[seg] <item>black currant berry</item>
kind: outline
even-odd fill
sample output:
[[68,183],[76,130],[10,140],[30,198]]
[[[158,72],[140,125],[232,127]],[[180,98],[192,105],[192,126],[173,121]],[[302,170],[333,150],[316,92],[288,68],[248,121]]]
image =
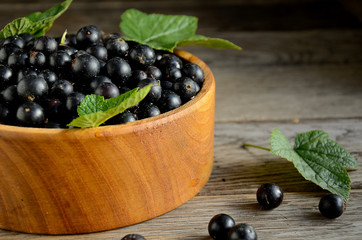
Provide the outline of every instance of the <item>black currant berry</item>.
[[42,70],[38,75],[39,77],[43,77],[46,81],[47,82],[49,87],[51,87],[54,82],[58,80],[58,76],[52,71],[48,69],[44,69],[46,70]]
[[48,55],[52,53],[57,51],[58,44],[55,39],[47,36],[42,36],[40,37],[35,39],[33,49],[36,51],[42,52],[46,55]]
[[76,57],[72,62],[71,68],[73,73],[78,77],[83,79],[87,79],[92,78],[98,75],[100,71],[100,64],[97,58],[87,53],[88,54],[82,54]]
[[156,57],[154,49],[148,46],[149,45],[139,44],[130,50],[129,55],[129,57],[132,63],[140,67],[143,67],[147,66],[152,65],[155,63],[156,59]]
[[226,214],[219,214],[217,215],[216,215],[209,221],[208,228],[209,235],[214,239],[217,240],[226,240],[229,232],[231,228],[235,226],[235,222],[233,218],[230,216]]
[[13,70],[10,68],[4,65],[1,65],[0,63],[0,88],[2,89],[7,86],[12,82]]
[[200,89],[198,84],[194,81],[191,79],[187,77],[183,77],[179,79],[173,86],[174,91],[179,94],[182,98],[187,100],[191,99],[198,93]]
[[0,62],[6,64],[7,64],[9,55],[13,53],[14,52],[22,50],[16,45],[12,43],[7,43],[9,44],[4,44],[0,49]]
[[335,194],[328,194],[324,196],[323,196],[320,201],[319,204],[319,210],[322,215],[330,219],[336,218],[342,215],[344,211],[344,207],[345,207],[343,199],[339,196]]
[[227,240],[257,240],[257,235],[255,229],[251,226],[247,224],[242,223],[236,225],[232,228],[230,229]]
[[162,78],[162,73],[160,69],[155,66],[148,66],[145,71],[145,72],[149,78],[153,78],[157,80],[161,80]]
[[137,116],[129,111],[125,111],[117,115],[108,121],[107,124],[113,125],[117,124],[121,124],[131,122],[133,122],[138,120]]
[[100,76],[97,76],[90,81],[89,88],[90,92],[92,92],[93,93],[100,83],[107,82],[111,83],[113,81],[107,77],[102,75],[98,75]]
[[20,34],[19,37],[21,37],[25,42],[26,43],[27,43],[34,39],[34,36],[32,34],[26,33],[22,33],[24,34]]
[[166,112],[172,110],[181,106],[182,102],[180,96],[174,92],[170,90],[164,90],[158,103],[159,107],[162,112]]
[[182,69],[182,71],[183,75],[190,78],[200,85],[201,86],[202,86],[204,79],[204,73],[202,69],[197,65],[193,63],[187,63]]
[[166,68],[164,71],[164,75],[163,75],[165,80],[173,82],[175,82],[180,78],[182,77],[182,74],[180,69],[175,67],[171,68]]
[[152,103],[149,103],[142,105],[138,111],[136,111],[140,113],[138,114],[142,119],[156,116],[161,114],[161,112],[157,105],[156,105]]
[[22,49],[24,48],[26,43],[24,39],[22,37],[18,36],[11,36],[7,38],[6,38],[3,44],[6,44],[11,43],[16,45],[20,48]]
[[37,76],[36,70],[35,72],[33,69],[29,68],[24,68],[19,70],[18,69],[16,76],[16,81],[19,82],[25,77],[29,75]]
[[102,96],[106,99],[119,96],[120,94],[119,90],[117,86],[111,82],[101,82],[97,87],[94,92],[94,94]]
[[283,199],[283,192],[281,188],[277,185],[273,183],[265,183],[267,184],[262,184],[257,191],[257,201],[262,205],[264,209],[272,209],[277,207],[282,203]]
[[19,106],[16,113],[16,118],[20,125],[25,126],[30,126],[28,127],[34,126],[38,126],[42,124],[44,122],[45,118],[44,111],[42,107],[38,104],[34,102],[27,102]]
[[147,78],[147,74],[144,71],[140,70],[134,70],[132,73],[132,74],[128,82],[127,81],[127,85],[133,88],[137,86],[137,85],[140,81],[145,79]]
[[131,67],[127,61],[119,57],[115,57],[107,61],[106,68],[106,70],[109,77],[111,78],[112,82],[113,82],[119,86],[121,86],[127,83],[132,74],[132,70]]
[[42,52],[32,51],[29,54],[29,61],[30,65],[34,66],[36,68],[42,68],[46,63],[46,57]]
[[81,27],[83,28],[79,29],[76,35],[77,44],[79,48],[85,49],[91,45],[99,43],[102,37],[101,31],[95,26],[93,25],[88,25],[90,26]]
[[143,235],[136,234],[129,234],[125,236],[120,240],[145,240],[147,239],[142,236]]
[[1,97],[4,102],[11,104],[17,103],[19,100],[17,89],[17,85],[12,85],[4,89],[1,93]]
[[164,80],[162,81],[161,82],[161,86],[163,90],[173,90],[173,85],[175,84],[169,81]]
[[58,99],[52,98],[53,99],[48,99],[43,102],[42,105],[44,109],[46,115],[52,122],[52,120],[60,122],[65,116],[64,112],[65,108],[62,102]]
[[17,51],[12,53],[11,53],[8,58],[8,66],[13,69],[20,68],[26,65],[28,61],[29,56],[28,53],[21,51]]
[[107,61],[108,57],[108,53],[106,48],[102,45],[100,44],[96,44],[91,46],[86,49],[86,52],[92,55],[98,59],[99,60],[103,61]]
[[57,50],[60,51],[64,51],[70,56],[77,52],[78,51],[74,48],[70,46],[64,45],[59,45]]
[[49,64],[52,69],[57,72],[66,70],[70,69],[72,62],[71,56],[65,51],[64,50],[60,50],[50,55],[49,60]]
[[5,123],[10,122],[10,116],[11,114],[9,109],[5,104],[1,104],[0,102],[0,123]]
[[144,101],[153,102],[157,102],[161,97],[162,92],[162,88],[159,84],[157,80],[152,78],[147,78],[145,79],[140,81],[137,85],[137,87],[142,88],[150,84],[156,85],[157,86],[152,86],[149,92],[145,98]]
[[32,101],[42,99],[47,96],[48,92],[48,85],[44,78],[37,76],[31,75],[27,75],[18,83],[17,88],[17,92],[20,98],[21,98],[28,101]]
[[161,59],[159,60],[158,65],[159,65],[161,69],[165,70],[166,69],[176,68],[181,69],[183,65],[181,59],[175,55],[170,53],[165,53],[167,54],[163,54]]
[[106,40],[105,44],[105,48],[107,49],[110,56],[113,57],[126,57],[128,54],[129,46],[127,42],[120,37],[114,37]]
[[66,99],[66,104],[65,106],[68,112],[69,111],[72,115],[76,115],[77,113],[77,108],[80,104],[83,99],[84,99],[85,95],[81,93],[77,92],[72,92],[74,93],[69,94]]
[[62,101],[64,100],[65,101],[68,95],[74,92],[74,88],[72,84],[68,81],[63,79],[61,79],[54,82],[50,90],[50,93],[52,97],[58,99]]

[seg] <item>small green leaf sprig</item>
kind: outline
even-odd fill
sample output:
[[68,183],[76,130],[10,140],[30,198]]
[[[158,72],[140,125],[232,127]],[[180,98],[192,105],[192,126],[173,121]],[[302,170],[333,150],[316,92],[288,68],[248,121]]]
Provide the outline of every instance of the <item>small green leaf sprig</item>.
[[25,33],[30,33],[36,37],[43,36],[52,26],[53,22],[65,12],[68,8],[72,2],[72,0],[67,0],[43,12],[36,12],[31,14],[24,17],[18,18],[7,24],[0,32],[0,39],[4,39],[11,36],[18,35]]
[[253,147],[269,151],[274,154],[292,162],[302,176],[306,179],[314,183],[322,188],[340,196],[347,202],[349,199],[351,181],[347,172],[347,170],[353,170],[358,169],[358,165],[356,159],[338,143],[330,139],[328,133],[320,130],[315,130],[299,134],[295,137],[295,144],[293,148],[285,136],[279,129],[273,129],[270,139],[270,149],[263,147],[245,143],[244,142],[243,147]]
[[130,107],[134,106],[140,102],[146,97],[150,90],[153,85],[154,84],[150,84],[140,89],[138,87],[131,90],[119,96],[108,99],[104,99],[104,97],[95,94],[87,95],[81,102],[77,109],[79,117],[75,118],[67,126],[77,127],[82,128],[97,127],[99,126],[111,118],[123,112]]

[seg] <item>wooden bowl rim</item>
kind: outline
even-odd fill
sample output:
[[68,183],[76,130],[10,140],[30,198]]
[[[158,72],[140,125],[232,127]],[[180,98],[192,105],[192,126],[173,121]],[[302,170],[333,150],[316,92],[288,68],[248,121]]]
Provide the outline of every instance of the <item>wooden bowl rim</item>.
[[85,135],[90,136],[87,134],[96,135],[100,132],[107,131],[117,131],[118,133],[125,132],[141,130],[141,129],[146,128],[157,121],[167,122],[171,116],[173,121],[176,119],[181,117],[188,113],[187,109],[193,108],[197,108],[199,102],[203,99],[206,94],[211,91],[215,83],[214,77],[209,67],[200,59],[194,55],[188,52],[183,50],[175,49],[174,53],[183,59],[190,62],[196,63],[204,70],[205,77],[202,88],[198,94],[191,100],[184,104],[178,108],[156,116],[131,122],[125,124],[101,126],[92,128],[59,129],[43,128],[28,127],[24,127],[0,124],[0,134],[4,134],[11,133],[21,134],[25,136],[28,134],[39,134],[54,135],[62,133],[67,134],[75,134],[78,136]]

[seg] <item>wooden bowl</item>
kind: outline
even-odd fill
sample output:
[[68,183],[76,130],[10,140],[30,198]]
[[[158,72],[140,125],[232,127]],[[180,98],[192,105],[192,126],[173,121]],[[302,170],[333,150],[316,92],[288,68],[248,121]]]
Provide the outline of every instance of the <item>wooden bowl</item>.
[[204,84],[200,92],[195,98],[179,108],[155,117],[121,125],[106,126],[84,129],[42,129],[0,125],[0,228],[10,230],[30,233],[53,234],[69,234],[86,233],[107,230],[137,223],[154,218],[178,207],[190,199],[199,192],[208,180],[212,170],[213,156],[215,82],[212,73],[206,64],[196,57],[186,52],[178,50],[176,54],[185,59],[197,64],[204,70],[205,76]]

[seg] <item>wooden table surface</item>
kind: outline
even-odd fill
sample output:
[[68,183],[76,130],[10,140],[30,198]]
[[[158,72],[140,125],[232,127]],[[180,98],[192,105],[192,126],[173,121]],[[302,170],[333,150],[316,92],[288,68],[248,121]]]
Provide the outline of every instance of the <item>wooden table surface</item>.
[[[357,0],[338,1],[316,0],[265,0],[253,1],[249,0],[199,1],[188,0],[178,1],[118,1],[114,0],[98,1],[75,0],[68,11],[56,21],[48,35],[58,36],[66,29],[71,33],[85,25],[96,24],[106,32],[118,32],[119,16],[125,9],[136,8],[144,11],[171,14],[186,14],[199,17],[199,33],[209,36],[225,38],[241,46],[243,51],[209,49],[200,47],[188,47],[183,49],[193,53],[205,61],[213,71],[216,81],[216,100],[214,168],[209,181],[199,194],[182,206],[157,218],[132,226],[96,233],[77,235],[52,236],[28,234],[0,230],[0,240],[21,239],[63,239],[120,239],[128,233],[139,233],[150,239],[209,239],[207,228],[209,220],[218,213],[228,213],[239,223],[248,223],[256,229],[259,239],[362,239],[362,170],[348,172],[352,181],[350,199],[343,215],[333,221],[322,217],[318,210],[319,199],[327,192],[303,179],[291,163],[262,150],[244,149],[240,146],[245,142],[268,147],[270,133],[275,128],[281,129],[292,142],[298,133],[315,129],[326,131],[352,154],[362,167],[362,3]],[[44,10],[61,1],[51,1],[1,0],[0,5],[0,26],[4,25],[11,20],[38,10]],[[261,210],[256,201],[256,191],[260,184],[275,181],[284,191],[285,197],[281,206],[271,211]]]

